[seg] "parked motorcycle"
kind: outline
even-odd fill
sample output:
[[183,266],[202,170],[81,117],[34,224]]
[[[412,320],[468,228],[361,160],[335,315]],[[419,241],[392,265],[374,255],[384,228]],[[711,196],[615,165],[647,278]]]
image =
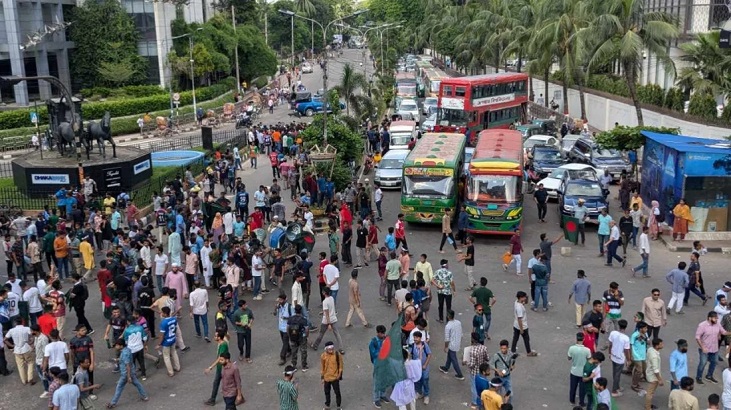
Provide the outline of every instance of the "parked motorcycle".
[[245,113],[240,113],[237,117],[235,128],[238,129],[244,127],[251,127],[252,125],[251,117]]

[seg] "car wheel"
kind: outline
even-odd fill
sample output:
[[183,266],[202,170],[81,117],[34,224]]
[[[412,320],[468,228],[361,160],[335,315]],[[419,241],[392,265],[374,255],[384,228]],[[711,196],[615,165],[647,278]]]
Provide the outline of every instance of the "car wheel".
[[314,115],[314,110],[310,108],[308,108],[307,110],[306,108],[305,115],[309,117],[310,117]]

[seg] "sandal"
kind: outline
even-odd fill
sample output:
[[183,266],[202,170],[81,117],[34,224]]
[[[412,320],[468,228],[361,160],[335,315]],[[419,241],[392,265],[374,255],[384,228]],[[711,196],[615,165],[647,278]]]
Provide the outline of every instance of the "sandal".
[[116,407],[116,405],[111,403],[107,403],[105,407],[108,409],[111,409]]

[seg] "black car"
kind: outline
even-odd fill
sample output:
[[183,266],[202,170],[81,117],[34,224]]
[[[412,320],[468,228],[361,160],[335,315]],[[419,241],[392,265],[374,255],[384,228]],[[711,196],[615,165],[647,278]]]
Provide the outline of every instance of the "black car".
[[559,215],[559,220],[563,228],[562,215],[574,216],[574,207],[577,206],[579,199],[583,199],[585,205],[588,210],[587,216],[591,219],[597,219],[602,208],[608,208],[608,202],[606,198],[606,192],[602,190],[601,186],[598,181],[591,179],[564,179],[557,192]]
[[568,152],[568,157],[574,162],[585,163],[591,165],[601,171],[608,170],[614,181],[618,181],[623,170],[629,172],[631,171],[631,167],[628,161],[622,155],[619,151],[612,149],[605,149],[598,146],[592,141],[584,138],[579,138]]
[[540,178],[545,178],[555,169],[566,163],[566,161],[563,157],[561,150],[554,146],[542,145],[537,145],[532,147],[529,153],[529,157],[531,158],[531,165]]

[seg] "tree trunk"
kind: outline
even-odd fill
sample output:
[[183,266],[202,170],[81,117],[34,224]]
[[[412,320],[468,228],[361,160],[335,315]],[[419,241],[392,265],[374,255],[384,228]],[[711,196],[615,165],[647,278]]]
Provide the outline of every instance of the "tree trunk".
[[519,73],[521,72],[522,66],[522,54],[519,53],[518,56],[516,67],[516,71]]
[[563,99],[562,103],[563,109],[563,114],[568,115],[569,111],[568,106],[568,87],[566,79],[564,78],[562,82],[562,89]]
[[529,77],[530,101],[533,102],[535,101],[535,96],[534,87],[533,76],[531,75],[529,75]]
[[622,64],[623,71],[624,77],[627,82],[629,94],[635,108],[638,122],[638,126],[644,126],[644,123],[642,109],[639,100],[637,96],[636,81],[636,71],[635,67],[628,64]]
[[583,88],[583,84],[584,74],[582,71],[582,75],[579,76],[577,83],[580,99],[580,104],[581,116],[582,120],[587,120],[586,107],[585,98],[585,94]]
[[544,91],[545,95],[544,102],[544,106],[547,107],[549,106],[549,95],[548,97],[549,89],[549,83],[550,69],[550,65],[545,69],[544,74]]

